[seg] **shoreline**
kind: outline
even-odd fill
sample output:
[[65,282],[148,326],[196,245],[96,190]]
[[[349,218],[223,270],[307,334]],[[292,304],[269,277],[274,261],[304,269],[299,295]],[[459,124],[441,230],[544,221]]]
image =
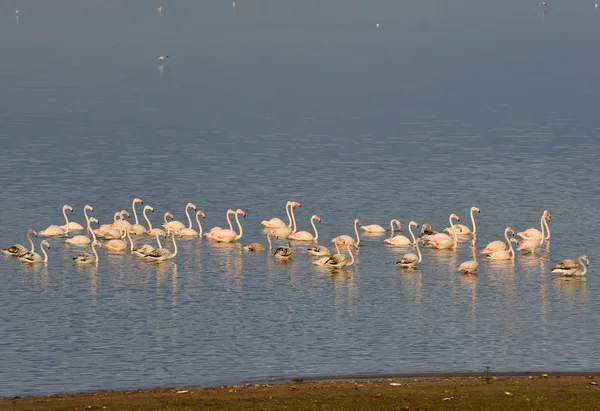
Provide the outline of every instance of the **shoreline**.
[[406,410],[454,408],[459,409],[486,409],[492,406],[502,409],[593,409],[600,403],[600,372],[500,372],[490,373],[419,373],[387,375],[373,375],[322,377],[298,377],[282,379],[272,379],[265,383],[250,383],[213,387],[183,387],[157,388],[116,391],[101,391],[67,394],[54,394],[42,396],[0,398],[0,409],[15,410],[116,409],[123,410],[156,409],[294,409],[383,409]]

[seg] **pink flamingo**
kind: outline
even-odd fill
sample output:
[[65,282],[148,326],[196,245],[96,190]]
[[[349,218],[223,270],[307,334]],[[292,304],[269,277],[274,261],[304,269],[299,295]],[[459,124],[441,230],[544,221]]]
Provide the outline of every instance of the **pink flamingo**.
[[337,245],[354,245],[357,250],[360,244],[360,238],[358,228],[361,224],[360,219],[355,219],[354,224],[354,228],[356,236],[356,240],[348,235],[341,235],[336,237],[331,241]]
[[[416,239],[412,231],[412,227],[414,226],[418,227],[418,224],[413,221],[409,222],[409,232],[412,238],[412,241],[405,236],[400,234],[388,239],[384,239],[384,243],[391,245],[398,246],[404,246],[415,245]],[[396,219],[391,221],[397,221]]]
[[143,204],[143,200],[139,198],[134,198],[132,202],[132,209],[134,216],[135,222],[136,223],[132,225],[130,229],[131,233],[137,235],[141,235],[146,233],[146,229],[143,225],[139,224],[139,219],[136,210],[135,205],[138,203]]
[[[204,236],[209,239],[214,239],[214,238],[219,232],[223,230],[223,228],[217,226],[210,229],[209,232],[205,233]],[[228,209],[226,213],[226,219],[230,230],[233,230],[233,226],[230,220],[230,215],[232,215],[236,213],[233,209]]]
[[189,226],[180,230],[179,229],[179,234],[181,237],[192,236],[201,236],[203,231],[202,226],[199,220],[199,218],[200,214],[203,218],[205,218],[205,214],[201,210],[197,210],[195,218],[198,226],[199,227],[199,231],[194,230],[192,227],[192,223],[191,219],[188,214],[188,220]]
[[319,237],[317,229],[314,222],[316,219],[320,224],[321,218],[317,215],[313,215],[310,221],[315,233],[314,237],[310,232],[304,231],[300,231],[289,235],[288,238],[292,240],[301,241],[318,241],[318,237]]
[[37,233],[40,236],[48,237],[53,236],[59,236],[68,235],[69,231],[69,222],[68,218],[66,214],[66,210],[73,212],[73,208],[69,205],[65,204],[62,209],[63,214],[65,221],[64,230],[61,226],[55,225],[51,225],[45,229]]
[[413,226],[418,228],[418,223],[412,220],[409,224],[409,232],[411,233],[416,248],[417,254],[413,253],[408,253],[402,256],[400,260],[395,263],[403,268],[408,268],[412,269],[413,268],[422,261],[422,257],[419,246],[418,242],[414,240],[414,236],[412,233],[411,227]]
[[457,224],[444,230],[450,234],[451,234],[451,229],[455,231],[457,235],[469,235],[476,234],[476,226],[474,216],[474,212],[480,213],[480,209],[474,206],[470,210],[470,215],[473,227],[473,231],[465,225],[461,224]]
[[299,207],[301,207],[300,203],[293,201],[288,201],[286,204],[286,213],[288,217],[288,224],[286,225],[281,219],[277,218],[272,218],[269,220],[262,220],[261,225],[267,228],[271,228],[290,227],[292,226],[292,220],[290,214],[289,207],[294,204]]
[[[90,238],[84,235],[78,235],[71,238],[66,239],[65,242],[73,245],[80,246],[85,246],[89,245],[92,241]],[[91,220],[87,214],[87,211],[93,211],[93,207],[89,205],[85,205],[84,210],[84,215],[86,220],[87,230],[93,234],[90,223]],[[99,220],[92,219],[97,222]]]
[[535,228],[530,228],[524,231],[516,233],[518,236],[525,240],[532,239],[539,240],[542,236],[545,227],[546,233],[545,239],[548,240],[550,239],[550,231],[549,227],[547,223],[551,218],[551,216],[548,210],[544,210],[540,223],[541,227],[541,231]]
[[519,243],[515,238],[510,238],[508,241],[509,246],[509,250],[507,251],[503,249],[499,249],[488,253],[487,258],[491,260],[514,260],[515,256],[514,247],[513,249],[512,243]]
[[238,216],[241,214],[244,218],[246,215],[245,211],[241,209],[237,209],[235,212],[235,219],[239,229],[239,235],[234,230],[230,229],[225,229],[219,232],[213,237],[216,241],[221,242],[232,242],[241,238],[243,234],[243,229],[240,222]]
[[508,235],[510,231],[514,237],[515,232],[510,226],[505,229],[504,235],[506,240],[506,244],[504,241],[498,240],[490,242],[486,247],[481,250],[480,254],[488,254],[497,251],[502,250],[506,250],[508,244],[510,247]]
[[292,225],[291,227],[286,226],[277,228],[270,231],[273,238],[277,238],[281,239],[286,238],[297,231],[294,209],[296,207],[301,207],[301,204],[297,202],[293,202],[289,207],[289,209]]
[[468,261],[461,263],[459,267],[458,266],[458,271],[462,271],[465,274],[475,273],[477,270],[479,265],[476,259],[475,238],[473,238],[471,246],[472,250],[473,260]]
[[[522,241],[518,246],[517,250],[521,251],[525,251],[527,253],[534,253],[543,243],[545,239],[544,224],[542,224],[541,239],[527,239]],[[542,219],[543,221],[545,217],[543,215]]]
[[452,229],[454,228],[453,218],[459,221],[459,217],[455,214],[451,214],[449,218],[450,226],[453,237],[451,237],[444,233],[439,233],[428,237],[427,244],[431,244],[434,248],[441,249],[455,249],[458,241],[456,230]]

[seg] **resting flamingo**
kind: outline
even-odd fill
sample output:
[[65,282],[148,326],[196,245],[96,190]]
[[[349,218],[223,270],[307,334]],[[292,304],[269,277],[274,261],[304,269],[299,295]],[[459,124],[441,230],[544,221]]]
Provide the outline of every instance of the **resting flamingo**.
[[31,238],[31,234],[35,234],[37,238],[37,234],[33,229],[29,229],[26,234],[28,240],[30,244],[31,249],[27,250],[25,247],[20,244],[15,244],[9,247],[2,250],[4,254],[9,256],[20,257],[29,252],[34,252],[35,248],[34,244]]
[[88,229],[92,236],[93,240],[91,243],[91,247],[93,254],[87,253],[81,253],[77,256],[72,258],[74,259],[76,264],[91,264],[93,263],[98,264],[98,255],[95,249],[95,245],[101,245],[97,241],[94,233],[91,229],[90,224],[92,222],[98,223],[97,219],[92,217],[92,218],[87,219]]
[[[385,233],[386,229],[380,225],[376,224],[371,224],[369,225],[361,225],[361,229],[366,232],[371,233]],[[391,223],[392,230],[393,232],[393,226]]]
[[28,252],[18,258],[21,262],[30,264],[44,262],[42,263],[47,263],[48,259],[48,256],[44,247],[50,248],[50,245],[47,240],[42,240],[40,244],[40,249],[44,255],[43,259],[37,252]]
[[[65,215],[66,223],[63,225],[59,227],[64,231],[68,233],[70,231],[81,231],[85,229],[82,225],[76,222],[72,221],[68,221],[68,220]],[[70,211],[73,212],[73,211],[72,207],[68,206],[70,207]]]
[[[133,247],[132,253],[139,257],[144,257],[151,252],[155,250],[155,249],[152,245],[148,244],[143,244],[142,246],[137,248]],[[157,234],[156,237],[157,244],[159,249],[162,248],[162,247],[159,236],[161,235]]]
[[[209,239],[214,239],[215,236],[220,232],[224,230],[223,228],[217,226],[210,229],[209,232],[205,233],[204,236]],[[230,220],[230,215],[236,214],[235,213],[235,211],[231,209],[228,209],[226,213],[226,219],[229,226],[229,230],[233,230],[233,226]]]
[[587,272],[587,267],[590,263],[588,258],[585,254],[579,257],[578,262],[572,260],[566,259],[561,261],[556,265],[553,268],[551,272],[556,274],[557,273],[563,276],[584,276]]
[[475,237],[474,237],[471,243],[471,245],[473,260],[466,261],[460,264],[459,268],[458,266],[458,271],[462,271],[465,275],[466,274],[476,273],[479,266],[478,262],[477,261],[476,256]]
[[199,227],[199,231],[194,230],[192,227],[192,223],[191,219],[188,214],[188,218],[189,226],[180,230],[179,231],[179,235],[182,237],[197,236],[201,236],[203,232],[202,226],[199,220],[199,218],[200,214],[205,219],[205,215],[203,211],[199,210],[197,210],[195,218],[198,226]]
[[544,229],[546,230],[545,240],[550,239],[550,230],[547,221],[551,220],[551,215],[548,210],[544,210],[540,221],[541,231],[535,228],[530,228],[524,231],[516,233],[518,236],[525,240],[532,239],[538,240],[542,237]]
[[416,239],[412,231],[413,226],[419,227],[413,220],[409,225],[409,232],[412,238],[412,241],[405,236],[400,234],[388,239],[384,239],[384,243],[391,245],[398,246],[407,246],[416,244]]
[[263,251],[266,249],[265,248],[262,244],[258,243],[254,242],[256,243],[251,243],[247,245],[245,245],[241,248],[245,251],[254,252],[258,252]]
[[73,208],[69,205],[65,204],[62,209],[63,215],[65,219],[65,229],[61,228],[61,226],[55,225],[51,225],[45,229],[37,233],[40,236],[46,237],[55,236],[59,236],[68,235],[69,231],[69,222],[68,218],[66,214],[66,210],[73,212]]
[[353,265],[355,261],[351,248],[352,244],[346,244],[348,252],[350,256],[350,259],[345,255],[341,253],[338,253],[332,256],[326,261],[322,264],[325,266],[338,269],[351,266]]
[[141,235],[146,233],[146,228],[142,225],[139,223],[139,219],[136,210],[135,205],[138,203],[143,204],[143,200],[139,198],[134,198],[132,202],[132,209],[134,216],[135,222],[130,228],[131,233],[135,235]]
[[506,250],[507,246],[510,246],[509,241],[508,234],[510,231],[514,237],[515,232],[510,226],[505,229],[504,235],[506,240],[506,244],[504,241],[498,240],[490,242],[486,247],[481,250],[480,254],[488,254],[497,251],[502,250]]
[[[88,246],[91,242],[90,238],[84,235],[78,235],[71,238],[66,239],[65,242],[73,245],[80,246]],[[93,207],[87,204],[84,208],[84,215],[86,220],[86,224],[87,230],[93,233],[91,229],[90,220],[89,216],[87,215],[87,211],[93,211]],[[94,221],[98,222],[98,220],[94,218]]]
[[126,251],[128,247],[127,248],[127,243],[124,239],[129,231],[129,230],[122,227],[120,230],[121,234],[120,238],[112,239],[105,244],[105,246],[109,252],[119,252]]
[[314,256],[322,257],[331,255],[331,251],[326,247],[321,245],[316,245],[312,247],[307,249],[308,253]]
[[290,227],[292,226],[292,220],[290,214],[289,207],[294,204],[299,207],[301,207],[300,203],[293,201],[288,201],[285,206],[288,219],[288,225],[280,219],[276,217],[269,220],[265,220],[261,221],[261,225],[267,228],[271,228]]
[[409,224],[409,231],[413,237],[414,244],[416,248],[417,254],[411,252],[403,255],[400,260],[395,263],[403,268],[412,269],[422,261],[422,257],[419,246],[419,242],[414,239],[414,235],[412,233],[411,226],[418,227],[418,223],[412,220]]
[[294,207],[301,207],[300,203],[294,202],[289,206],[289,210],[292,223],[292,227],[284,226],[286,227],[281,227],[274,229],[269,232],[273,234],[273,238],[278,238],[282,239],[287,237],[296,232],[297,229],[294,211]]
[[491,260],[514,260],[515,256],[515,252],[512,243],[519,243],[515,238],[510,238],[508,241],[509,246],[509,250],[500,249],[488,253],[487,258]]
[[337,245],[354,245],[357,250],[360,244],[360,238],[358,228],[361,224],[360,219],[355,219],[354,224],[354,228],[356,236],[356,240],[348,235],[341,235],[334,238],[331,242]]
[[453,229],[454,226],[453,219],[459,221],[459,217],[455,214],[451,214],[449,218],[450,225],[452,229],[450,232],[452,233],[452,237],[444,233],[439,233],[429,237],[426,244],[431,244],[434,248],[441,249],[455,249],[458,241],[456,230]]
[[[534,253],[543,243],[545,239],[545,235],[544,231],[545,227],[542,223],[541,239],[527,239],[522,241],[518,246],[517,250],[521,251],[525,251],[527,253]],[[544,216],[541,218],[544,219]]]
[[451,230],[455,231],[457,235],[469,235],[476,234],[476,226],[474,216],[474,212],[480,213],[479,208],[473,206],[470,210],[470,215],[472,223],[473,228],[472,230],[465,225],[461,224],[456,224],[451,227],[445,229],[445,231],[451,234]]
[[219,232],[213,237],[216,241],[221,242],[232,242],[240,239],[243,235],[243,229],[240,222],[238,216],[241,214],[244,218],[246,215],[245,211],[241,209],[237,209],[235,213],[235,219],[239,229],[239,235],[234,230],[230,229],[225,229]]
[[167,260],[172,259],[176,256],[178,252],[177,245],[175,239],[175,234],[173,231],[171,234],[174,249],[173,253],[167,249],[163,248],[159,248],[154,250],[150,252],[145,256],[144,255],[145,260],[158,262]]
[[315,233],[314,237],[310,232],[305,231],[301,231],[293,233],[288,236],[289,239],[297,241],[318,241],[318,237],[319,237],[317,229],[314,222],[315,220],[321,223],[321,218],[317,215],[312,215],[310,222],[312,226]]

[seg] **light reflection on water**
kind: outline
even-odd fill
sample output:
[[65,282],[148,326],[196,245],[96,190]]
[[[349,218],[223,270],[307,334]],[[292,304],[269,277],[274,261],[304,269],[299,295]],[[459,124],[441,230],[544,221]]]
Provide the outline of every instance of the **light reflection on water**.
[[[157,228],[167,210],[183,221],[183,206],[190,200],[206,213],[203,227],[224,226],[224,210],[240,207],[246,211],[242,243],[266,243],[260,220],[285,215],[282,204],[292,199],[303,203],[296,213],[300,230],[310,230],[309,216],[319,214],[321,245],[340,234],[352,234],[354,218],[388,227],[391,218],[402,221],[405,236],[410,219],[443,230],[454,211],[469,226],[469,207],[479,206],[477,249],[501,237],[507,224],[517,231],[537,226],[543,209],[552,211],[552,239],[531,256],[518,256],[516,261],[487,261],[478,254],[479,275],[460,275],[457,265],[472,258],[469,239],[461,239],[457,251],[423,249],[423,262],[414,270],[400,270],[393,264],[411,248],[384,246],[386,235],[363,235],[355,265],[335,272],[314,266],[302,243],[293,243],[294,257],[285,263],[273,260],[269,252],[245,253],[238,244],[218,244],[195,238],[179,240],[176,260],[152,265],[131,255],[100,252],[100,266],[74,267],[72,257],[81,251],[50,238],[49,265],[25,266],[13,258],[0,258],[0,323],[0,396],[103,389],[122,389],[168,385],[213,385],[274,376],[451,371],[573,370],[597,370],[599,283],[594,270],[600,255],[593,246],[598,228],[598,85],[593,70],[579,70],[600,64],[593,48],[600,28],[578,5],[558,6],[542,21],[522,2],[488,4],[475,11],[459,0],[454,21],[425,2],[406,3],[395,15],[383,4],[370,2],[368,13],[377,8],[389,18],[375,37],[363,29],[359,10],[327,18],[309,13],[316,25],[288,21],[291,15],[278,9],[284,22],[275,36],[259,5],[223,15],[217,4],[186,3],[187,7],[162,14],[159,33],[145,25],[157,13],[135,0],[125,10],[96,5],[81,6],[76,16],[66,2],[24,11],[19,25],[0,24],[0,35],[12,41],[1,43],[0,100],[0,175],[4,176],[0,204],[0,247],[23,241],[26,230],[61,223],[60,208],[65,202],[75,207],[74,220],[83,223],[82,206],[92,204],[102,224],[138,196],[157,210],[148,217]],[[561,259],[586,253],[592,261],[588,278],[565,280],[550,275],[551,267]],[[474,37],[457,28],[478,24],[492,11],[499,23]],[[65,33],[47,29],[49,12],[64,14]],[[168,50],[173,57],[159,66],[155,58]],[[95,17],[98,12],[111,21],[110,31]],[[416,22],[431,22],[426,34]],[[132,21],[146,29],[132,32]],[[82,30],[87,36],[64,36]]]

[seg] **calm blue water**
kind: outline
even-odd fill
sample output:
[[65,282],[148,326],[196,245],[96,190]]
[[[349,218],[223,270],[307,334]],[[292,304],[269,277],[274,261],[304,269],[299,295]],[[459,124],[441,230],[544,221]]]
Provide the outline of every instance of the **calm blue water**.
[[[597,43],[600,33],[600,14],[591,1],[554,2],[542,10],[535,1],[334,1],[324,2],[238,1],[234,11],[229,1],[164,1],[162,15],[146,1],[62,2],[7,1],[0,5],[0,176],[0,247],[25,242],[24,231],[62,223],[61,205],[72,204],[76,221],[83,223],[83,206],[91,203],[100,222],[110,222],[113,213],[129,206],[136,195],[155,207],[154,226],[168,209],[184,221],[183,207],[191,200],[206,213],[205,227],[223,226],[227,208],[245,209],[243,243],[264,240],[259,221],[284,214],[283,204],[290,199],[303,203],[297,215],[301,230],[308,230],[310,215],[320,214],[323,243],[340,234],[351,234],[353,219],[386,226],[391,218],[446,227],[449,213],[456,212],[467,225],[469,207],[479,206],[477,248],[501,237],[507,224],[518,230],[538,226],[542,210],[551,210],[552,241],[532,257],[519,256],[514,264],[481,262],[478,278],[458,275],[457,265],[472,257],[468,242],[461,242],[456,253],[425,250],[423,262],[415,272],[398,271],[394,264],[406,250],[385,248],[382,237],[365,237],[355,266],[334,275],[314,267],[300,244],[290,265],[276,264],[268,253],[244,255],[237,246],[216,246],[204,240],[182,240],[175,261],[152,267],[130,255],[102,255],[98,269],[74,267],[72,257],[81,251],[53,238],[48,266],[25,267],[16,259],[0,258],[0,396],[180,385],[212,385],[279,376],[448,371],[585,370],[600,370],[599,340],[600,282],[596,275],[600,254],[594,243],[598,229],[600,104]],[[585,253],[592,261],[586,281],[559,281],[549,273],[553,263]],[[171,57],[162,65],[156,57],[167,54]]]

